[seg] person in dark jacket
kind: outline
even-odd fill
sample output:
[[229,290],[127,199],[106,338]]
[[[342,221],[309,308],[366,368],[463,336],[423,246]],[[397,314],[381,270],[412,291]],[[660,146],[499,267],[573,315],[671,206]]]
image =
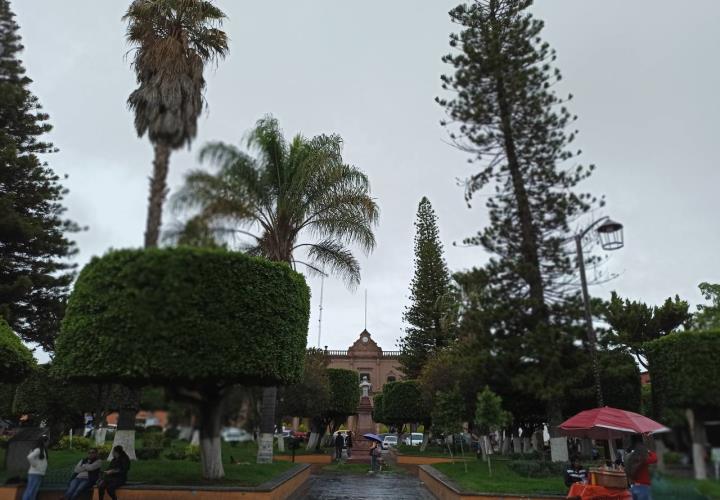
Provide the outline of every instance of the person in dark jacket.
[[345,441],[344,437],[343,436],[339,431],[336,435],[335,442],[335,457],[337,461],[341,460],[342,456],[342,451],[344,447]]
[[353,445],[352,431],[348,431],[347,435],[345,439],[345,446],[347,450],[347,458],[351,458],[352,449]]
[[99,478],[102,465],[102,461],[100,460],[97,448],[91,448],[88,452],[87,457],[80,460],[74,469],[74,474],[62,499],[65,500],[73,500],[96,484]]
[[98,488],[99,500],[103,500],[106,490],[112,500],[117,500],[116,491],[119,487],[125,484],[127,480],[127,475],[130,468],[130,459],[123,447],[118,445],[113,448],[112,453],[113,458],[110,463],[108,469],[103,472],[103,477],[98,483]]

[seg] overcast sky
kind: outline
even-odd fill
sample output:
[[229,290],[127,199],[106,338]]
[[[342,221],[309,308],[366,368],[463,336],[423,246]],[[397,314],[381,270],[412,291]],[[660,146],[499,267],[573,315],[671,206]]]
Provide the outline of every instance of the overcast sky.
[[[364,326],[363,294],[368,289],[368,329],[384,349],[396,349],[413,269],[413,223],[419,198],[427,195],[435,207],[450,269],[459,270],[483,264],[488,256],[479,248],[453,248],[452,243],[474,233],[487,223],[486,209],[479,200],[468,210],[456,180],[471,173],[464,154],[447,145],[445,132],[438,124],[444,113],[433,101],[440,92],[439,75],[449,70],[440,60],[448,50],[448,35],[454,28],[446,14],[458,0],[368,0],[361,2],[329,0],[216,0],[229,17],[230,57],[206,71],[208,111],[201,119],[193,148],[172,153],[169,185],[175,191],[185,171],[196,166],[196,150],[209,139],[236,143],[263,114],[275,114],[287,135],[337,133],[345,139],[345,159],[368,173],[381,210],[377,250],[363,261],[363,283],[352,293],[337,279],[326,280],[321,344],[338,349],[349,347]],[[607,297],[611,290],[655,304],[676,293],[695,304],[703,301],[696,288],[701,281],[720,282],[720,236],[717,213],[720,171],[717,167],[720,67],[717,63],[720,44],[720,1],[694,0],[686,5],[668,0],[542,0],[533,12],[547,22],[543,36],[558,52],[557,63],[564,75],[562,92],[573,92],[584,162],[597,164],[597,171],[582,187],[589,192],[606,195],[607,207],[596,216],[609,215],[625,224],[626,247],[612,254],[606,270],[620,275],[611,283],[591,288],[591,294]],[[142,245],[152,153],[148,139],[137,139],[125,100],[136,84],[126,56],[125,25],[120,21],[129,0],[12,0],[26,48],[23,57],[35,91],[55,127],[51,137],[61,152],[48,158],[56,172],[67,175],[69,217],[91,229],[77,236],[80,265],[111,248],[137,247]],[[320,280],[310,279],[313,295],[308,345],[317,345]]]

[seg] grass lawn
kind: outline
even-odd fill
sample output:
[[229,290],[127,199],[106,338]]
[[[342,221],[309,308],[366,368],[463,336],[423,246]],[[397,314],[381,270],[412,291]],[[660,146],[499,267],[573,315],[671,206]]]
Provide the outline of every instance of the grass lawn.
[[[439,457],[450,458],[450,454],[447,447],[441,447],[430,443],[423,452],[420,446],[409,446],[404,444],[400,444],[396,448],[399,454],[403,455],[414,456]],[[465,458],[475,458],[475,453],[465,448],[464,453]],[[463,458],[458,448],[457,453],[453,452],[453,456],[456,458]]]
[[492,463],[492,476],[489,475],[487,463],[483,461],[468,461],[467,466],[468,471],[466,474],[463,463],[445,463],[432,466],[452,479],[464,489],[470,491],[492,493],[511,493],[566,494],[568,490],[565,486],[562,477],[539,478],[529,478],[518,475],[507,467],[507,461],[497,460]]
[[[508,460],[500,460],[492,462],[493,474],[491,478],[488,473],[487,463],[483,461],[469,461],[467,474],[462,463],[451,463],[437,464],[432,466],[452,479],[467,491],[490,493],[551,494],[566,495],[568,488],[564,485],[562,477],[530,478],[518,475],[507,467]],[[672,490],[668,492],[668,487],[656,482],[654,486],[659,496],[662,490],[667,494],[662,498],[671,498],[666,495],[676,493],[675,498],[690,498],[691,492],[695,490],[706,497],[715,500],[720,500],[720,482],[713,480],[698,481],[664,476]]]
[[[255,463],[257,448],[254,443],[244,443],[236,446],[223,444],[222,454],[226,477],[220,481],[206,481],[202,479],[201,463],[187,460],[171,460],[163,459],[134,461],[131,465],[128,480],[134,482],[163,485],[211,485],[256,486],[263,483],[296,465],[289,462],[276,462],[272,464],[260,465]],[[71,450],[49,450],[49,462],[48,477],[63,478],[66,472],[68,480],[71,469],[86,453]],[[0,471],[0,484],[6,479],[4,471]],[[231,465],[230,460],[231,455],[237,463]],[[172,443],[177,447],[181,444]]]

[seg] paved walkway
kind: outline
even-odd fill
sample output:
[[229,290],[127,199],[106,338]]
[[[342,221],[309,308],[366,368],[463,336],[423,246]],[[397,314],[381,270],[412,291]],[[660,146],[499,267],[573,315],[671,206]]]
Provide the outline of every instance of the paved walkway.
[[432,500],[436,498],[425,488],[417,477],[409,474],[382,473],[365,475],[344,473],[322,473],[311,476],[305,491],[296,492],[292,499],[329,500],[351,499],[356,500],[391,500]]

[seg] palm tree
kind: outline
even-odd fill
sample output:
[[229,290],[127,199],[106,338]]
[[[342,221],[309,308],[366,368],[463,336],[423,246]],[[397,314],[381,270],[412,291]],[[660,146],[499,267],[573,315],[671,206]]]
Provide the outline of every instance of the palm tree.
[[140,138],[147,133],[154,148],[153,173],[150,182],[149,202],[145,234],[145,247],[157,247],[161,224],[162,210],[167,191],[166,181],[171,151],[191,142],[196,137],[198,117],[204,106],[203,92],[206,84],[203,75],[205,64],[225,56],[228,50],[227,35],[219,28],[226,15],[208,0],[134,0],[123,18],[128,23],[127,39],[134,48],[133,66],[136,73],[138,88],[128,97],[128,105],[135,115],[135,127]]
[[[275,119],[268,117],[259,120],[247,137],[247,147],[256,154],[252,156],[231,145],[218,142],[205,145],[200,154],[201,161],[209,161],[220,169],[215,173],[199,170],[192,171],[185,176],[185,184],[175,196],[174,201],[176,209],[193,209],[227,239],[238,242],[245,251],[276,261],[286,262],[293,266],[304,265],[312,272],[322,273],[326,270],[344,278],[350,286],[358,285],[360,278],[360,265],[348,246],[357,245],[368,254],[375,247],[374,229],[379,217],[378,206],[369,193],[370,189],[367,176],[355,167],[344,163],[342,156],[342,139],[336,135],[321,135],[309,139],[299,135],[287,143]],[[258,462],[272,461],[272,441],[275,421],[276,387],[264,389]]]

